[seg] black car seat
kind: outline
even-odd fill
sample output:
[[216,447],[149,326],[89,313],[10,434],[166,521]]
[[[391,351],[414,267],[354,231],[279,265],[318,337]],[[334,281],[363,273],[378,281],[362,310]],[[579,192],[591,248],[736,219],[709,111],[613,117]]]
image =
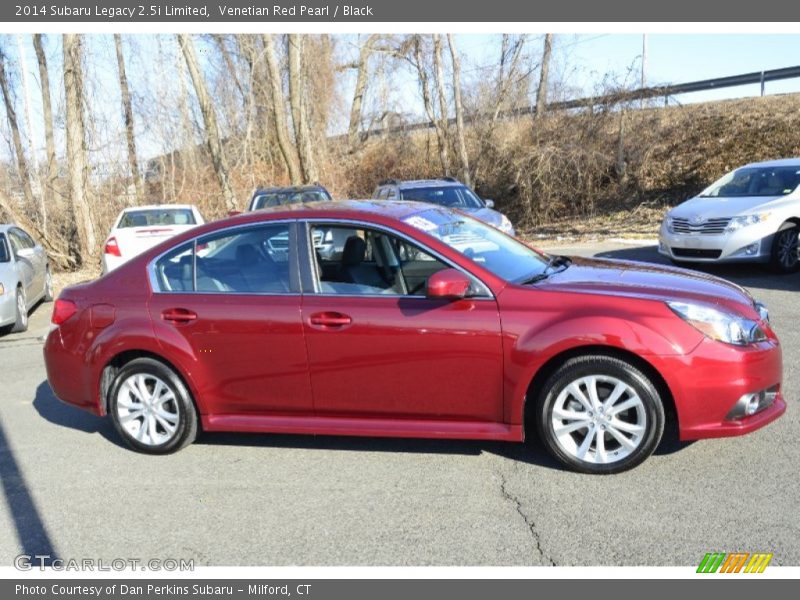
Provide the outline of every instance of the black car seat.
[[257,293],[284,292],[289,292],[288,285],[278,267],[270,257],[264,255],[252,244],[242,244],[236,248],[236,262],[241,275],[244,291]]
[[387,287],[377,269],[373,266],[364,264],[367,247],[366,241],[357,236],[351,236],[346,239],[340,263],[339,275],[342,282],[371,286],[376,288],[383,289]]

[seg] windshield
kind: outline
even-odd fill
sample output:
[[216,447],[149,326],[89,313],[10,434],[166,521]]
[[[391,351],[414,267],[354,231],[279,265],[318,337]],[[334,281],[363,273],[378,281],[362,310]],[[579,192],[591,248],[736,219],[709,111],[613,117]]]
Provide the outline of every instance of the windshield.
[[304,191],[280,191],[263,193],[256,196],[252,206],[252,210],[256,210],[273,207],[296,203],[306,203],[322,201],[330,201],[332,197],[324,190],[308,190]]
[[193,212],[189,209],[143,209],[125,212],[117,226],[117,229],[135,227],[160,226],[171,226],[192,225],[196,224]]
[[9,251],[8,253],[8,248],[4,234],[0,234],[0,263],[9,262],[10,258]]
[[413,200],[431,203],[450,208],[471,209],[477,209],[484,208],[483,202],[470,190],[466,187],[449,186],[447,187],[424,187],[401,190],[401,199],[406,200]]
[[403,219],[404,222],[437,238],[489,271],[510,282],[520,283],[545,272],[548,265],[548,258],[513,238],[504,234],[495,228],[469,217],[446,210],[436,208],[411,215]]
[[699,197],[742,197],[765,196],[783,196],[792,193],[800,184],[800,167],[748,167],[735,170],[713,184],[701,193]]

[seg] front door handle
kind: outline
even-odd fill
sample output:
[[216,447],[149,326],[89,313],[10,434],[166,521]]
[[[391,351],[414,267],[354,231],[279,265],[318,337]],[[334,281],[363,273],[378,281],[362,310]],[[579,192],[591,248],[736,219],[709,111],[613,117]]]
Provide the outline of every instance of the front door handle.
[[162,312],[162,319],[169,322],[176,323],[188,323],[197,319],[198,317],[196,313],[190,310],[182,308],[172,308],[166,309]]
[[310,324],[318,326],[336,328],[351,324],[352,320],[350,316],[338,312],[330,311],[312,314],[310,318]]

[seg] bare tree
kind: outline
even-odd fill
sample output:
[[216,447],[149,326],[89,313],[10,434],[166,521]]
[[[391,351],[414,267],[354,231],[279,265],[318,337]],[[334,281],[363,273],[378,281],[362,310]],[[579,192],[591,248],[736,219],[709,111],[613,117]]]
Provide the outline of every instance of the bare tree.
[[441,168],[444,174],[449,174],[450,167],[449,162],[447,139],[446,131],[442,126],[442,122],[437,116],[432,102],[427,67],[424,60],[422,43],[422,39],[420,35],[415,35],[413,39],[413,48],[414,58],[412,62],[417,70],[419,83],[423,97],[423,103],[429,119],[434,125],[437,138],[437,145]]
[[519,65],[525,45],[526,39],[525,35],[519,36],[512,44],[510,36],[506,35],[503,36],[501,56],[494,109],[491,121],[494,123],[499,117],[501,111],[506,105],[506,100],[516,81],[519,69]]
[[462,100],[461,81],[460,74],[461,70],[460,63],[460,59],[452,33],[447,35],[447,39],[451,57],[453,73],[454,101],[456,116],[456,135],[457,141],[456,145],[462,169],[462,179],[466,185],[471,185],[471,176],[465,138],[464,113]]
[[439,105],[439,112],[440,128],[444,134],[445,146],[444,153],[446,160],[443,164],[444,176],[450,176],[449,143],[449,135],[448,104],[446,99],[443,67],[441,35],[437,34],[433,34],[433,55],[435,75],[435,80]]
[[27,210],[31,210],[35,204],[35,199],[31,183],[31,176],[18,121],[11,89],[6,71],[6,56],[0,48],[0,88],[3,98],[8,122],[11,132],[14,151],[17,161],[18,173]]
[[540,71],[540,79],[537,91],[536,102],[536,109],[534,115],[535,119],[544,115],[546,111],[548,86],[549,66],[552,49],[552,40],[553,34],[549,33],[545,35],[543,52]]
[[281,74],[276,55],[274,42],[271,34],[263,34],[264,53],[267,66],[272,102],[272,115],[279,147],[284,158],[289,176],[292,184],[300,184],[303,178],[299,165],[299,159],[297,150],[290,138],[286,117],[285,108],[286,104],[283,92]]
[[304,47],[304,36],[296,34],[288,34],[289,99],[295,136],[304,184],[318,180],[314,159],[307,116],[307,93],[306,76],[303,63]]
[[187,34],[178,34],[177,38],[185,59],[194,87],[204,122],[206,144],[210,152],[215,174],[222,190],[227,210],[232,211],[238,208],[236,198],[229,179],[229,171],[223,148],[215,110],[204,79],[200,69],[192,41]]
[[89,206],[87,190],[88,180],[88,167],[83,109],[84,97],[83,53],[81,36],[77,34],[64,34],[62,43],[66,112],[66,141],[69,170],[69,189],[70,205],[72,210],[75,244],[74,251],[78,264],[85,264],[96,257],[98,252],[94,226]]
[[41,34],[33,34],[33,42],[38,64],[42,101],[42,106],[45,140],[46,161],[45,182],[41,191],[42,202],[41,207],[42,230],[47,235],[47,205],[51,203],[53,198],[53,187],[58,174],[58,168],[56,160],[56,152],[54,136],[54,130],[48,65]]
[[114,34],[114,38],[118,68],[118,73],[126,136],[128,159],[131,175],[136,191],[137,200],[141,201],[143,197],[143,188],[139,170],[136,148],[132,105],[130,91],[126,73],[124,56],[122,44],[122,39],[120,34]]
[[351,65],[346,65],[357,70],[356,82],[351,106],[348,130],[348,144],[350,152],[354,152],[357,148],[360,142],[359,130],[361,125],[363,101],[366,91],[368,82],[369,66],[369,59],[372,54],[374,47],[380,36],[377,34],[371,34],[360,48],[358,60]]

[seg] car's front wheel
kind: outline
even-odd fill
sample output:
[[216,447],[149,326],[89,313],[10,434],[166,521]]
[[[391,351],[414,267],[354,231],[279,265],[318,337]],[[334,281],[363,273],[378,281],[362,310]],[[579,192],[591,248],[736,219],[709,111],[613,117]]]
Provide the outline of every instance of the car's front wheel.
[[159,361],[148,358],[140,358],[127,363],[116,376],[109,391],[109,411],[116,429],[130,447],[141,452],[153,454],[164,454],[177,451],[194,441],[197,434],[197,413],[189,391],[174,371]]
[[774,236],[771,252],[770,264],[773,270],[780,273],[792,273],[800,269],[800,256],[798,249],[798,234],[800,234],[800,226],[799,226],[788,221]]
[[652,454],[662,437],[664,426],[664,408],[658,390],[647,376],[628,362],[608,356],[594,355],[573,358],[567,361],[550,376],[538,397],[537,422],[541,439],[550,453],[567,467],[580,472],[598,474],[618,473],[635,467]]
[[24,291],[21,286],[16,289],[16,302],[15,321],[11,328],[11,333],[18,333],[27,331],[29,321],[26,296]]

